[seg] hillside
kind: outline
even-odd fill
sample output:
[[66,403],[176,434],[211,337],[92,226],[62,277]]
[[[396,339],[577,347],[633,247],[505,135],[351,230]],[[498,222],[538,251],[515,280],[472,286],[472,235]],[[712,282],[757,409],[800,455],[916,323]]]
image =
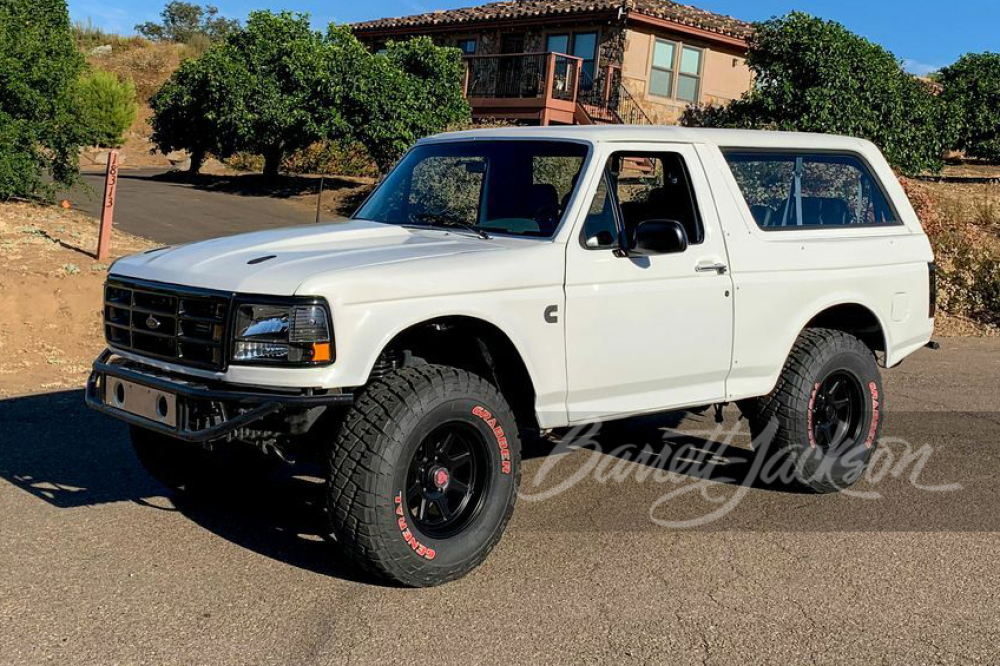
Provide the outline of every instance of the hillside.
[[[149,105],[149,99],[178,67],[183,59],[198,56],[197,52],[187,45],[165,42],[152,42],[136,37],[122,38],[115,36],[105,36],[104,42],[84,50],[88,63],[93,67],[113,72],[123,79],[131,79],[135,84],[138,96],[139,107],[136,120],[126,134],[126,142],[119,150],[126,167],[148,166],[169,167],[184,160],[184,155],[171,155],[172,160],[157,152],[149,139],[151,132],[149,121],[152,115]],[[105,163],[104,150],[87,150],[81,160],[81,169],[99,168]]]

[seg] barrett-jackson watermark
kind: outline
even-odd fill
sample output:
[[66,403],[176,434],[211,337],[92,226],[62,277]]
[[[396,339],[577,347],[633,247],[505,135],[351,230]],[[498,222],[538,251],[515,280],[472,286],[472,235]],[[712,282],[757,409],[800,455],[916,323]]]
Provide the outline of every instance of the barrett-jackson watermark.
[[[559,437],[554,448],[534,473],[523,478],[519,492],[519,500],[538,502],[554,498],[589,478],[601,484],[634,482],[662,484],[667,489],[649,508],[649,520],[656,525],[676,529],[704,526],[720,519],[732,512],[753,488],[791,486],[797,477],[795,462],[791,457],[767,454],[773,443],[776,426],[768,426],[751,441],[751,449],[734,447],[732,442],[747,438],[748,428],[743,420],[731,424],[719,424],[708,430],[664,431],[662,441],[656,445],[647,442],[642,445],[627,443],[612,447],[598,440],[603,424],[597,423],[572,428]],[[964,489],[960,483],[930,484],[921,478],[935,450],[928,444],[915,446],[904,438],[882,436],[872,452],[860,446],[843,457],[826,459],[811,475],[818,478],[833,474],[832,464],[838,465],[836,477],[852,479],[851,487],[840,489],[841,494],[864,500],[877,500],[884,497],[877,486],[890,479],[909,483],[918,490],[930,492],[955,492]],[[662,516],[664,507],[682,497],[698,495],[705,501],[705,512],[684,520],[671,520]],[[562,478],[547,485],[558,470]],[[725,476],[725,470],[739,471],[738,475]],[[725,456],[712,448],[725,448]]]

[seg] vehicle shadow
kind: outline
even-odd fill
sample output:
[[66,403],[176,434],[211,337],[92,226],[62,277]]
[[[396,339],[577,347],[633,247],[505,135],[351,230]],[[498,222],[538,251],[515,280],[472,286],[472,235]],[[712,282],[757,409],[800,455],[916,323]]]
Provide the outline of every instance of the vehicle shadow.
[[340,578],[368,583],[379,582],[347,561],[325,534],[322,483],[301,473],[308,470],[294,469],[268,480],[266,489],[241,487],[231,479],[219,479],[219,492],[210,492],[189,498],[171,493],[146,473],[133,454],[126,426],[86,408],[82,389],[0,400],[0,477],[18,488],[58,508],[67,509],[128,501],[156,510],[177,511],[214,534],[250,550],[297,567]]
[[[716,423],[712,411],[675,411],[606,422],[576,429],[560,429],[545,439],[536,439],[526,444],[523,458],[528,460],[570,450],[585,449],[633,463],[671,472],[697,480],[786,494],[802,494],[810,492],[778,478],[763,478],[759,470],[760,463],[751,447],[749,429],[736,415],[734,409],[729,409],[723,424]],[[735,444],[723,440],[735,439]]]
[[[378,582],[346,561],[327,534],[322,483],[319,470],[301,464],[267,479],[265,488],[240,486],[237,479],[219,479],[219,492],[188,497],[172,494],[147,474],[133,455],[126,426],[86,408],[82,389],[0,400],[0,478],[53,506],[66,509],[119,502],[132,502],[155,510],[176,511],[220,537],[255,552],[298,567],[336,577],[372,583]],[[681,471],[696,478],[736,484],[742,483],[748,450],[692,436],[664,439],[664,429],[673,429],[687,416],[682,412],[608,424],[596,438],[605,454],[626,458],[627,452],[650,447],[659,466],[691,454],[692,448],[710,452],[700,465],[678,466]],[[557,437],[530,443],[525,450],[525,459],[547,456],[560,446]]]

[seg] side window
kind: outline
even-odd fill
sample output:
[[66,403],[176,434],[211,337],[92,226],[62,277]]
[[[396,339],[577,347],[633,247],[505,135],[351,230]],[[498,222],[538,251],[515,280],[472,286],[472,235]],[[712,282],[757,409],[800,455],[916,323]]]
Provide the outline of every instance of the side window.
[[772,230],[830,228],[897,225],[899,220],[878,183],[864,162],[858,156],[847,154],[809,154],[727,151],[725,157],[756,222],[761,229]]
[[703,226],[686,166],[682,157],[675,153],[616,153],[611,158],[609,166],[625,233],[630,237],[639,222],[653,219],[678,221],[684,226],[690,245],[698,244],[704,241]]
[[638,224],[646,220],[673,220],[683,224],[691,246],[704,242],[703,225],[686,166],[682,157],[675,153],[630,153],[620,152],[611,156],[605,170],[605,175],[597,189],[584,224],[584,244],[590,249],[601,249],[617,246],[619,223],[627,237],[631,237]]

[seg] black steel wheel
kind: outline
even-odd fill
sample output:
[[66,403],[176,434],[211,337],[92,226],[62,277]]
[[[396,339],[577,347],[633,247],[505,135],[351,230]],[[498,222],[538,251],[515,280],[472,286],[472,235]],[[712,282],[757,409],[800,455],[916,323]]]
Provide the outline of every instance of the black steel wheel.
[[826,451],[836,453],[846,444],[854,443],[858,438],[866,416],[864,408],[864,391],[856,375],[845,370],[837,370],[830,374],[821,382],[812,399],[811,417],[812,425],[812,442]]
[[436,538],[447,538],[461,531],[481,511],[483,499],[487,496],[490,484],[488,443],[480,432],[463,422],[451,422],[439,426],[420,443],[409,465],[406,488],[406,509],[415,524],[423,533]]

